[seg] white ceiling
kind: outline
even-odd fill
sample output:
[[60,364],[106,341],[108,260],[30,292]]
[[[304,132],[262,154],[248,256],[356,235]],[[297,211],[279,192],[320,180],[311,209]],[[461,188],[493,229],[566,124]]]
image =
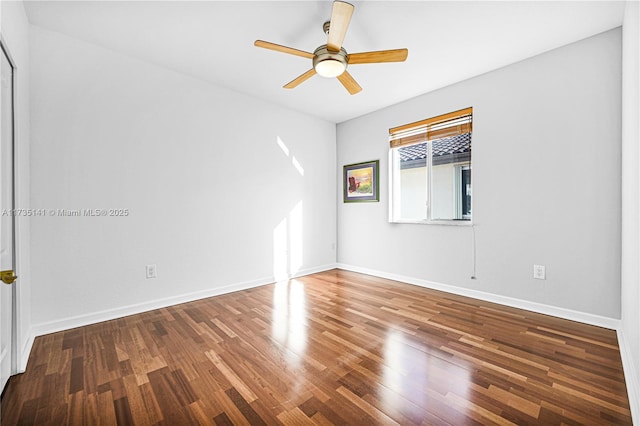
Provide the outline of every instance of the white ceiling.
[[124,1],[27,1],[25,5],[29,21],[33,24],[71,36],[241,92],[334,122],[341,122],[622,25],[624,2],[558,1],[547,2],[415,1],[354,1],[355,11],[343,45],[349,53],[407,47],[410,52],[405,63],[354,65],[348,70],[364,89],[352,97],[337,80],[316,76],[292,90],[282,89],[284,84],[311,68],[311,60],[254,47],[253,41],[260,39],[312,52],[318,46],[327,42],[321,26],[331,15],[331,1]]

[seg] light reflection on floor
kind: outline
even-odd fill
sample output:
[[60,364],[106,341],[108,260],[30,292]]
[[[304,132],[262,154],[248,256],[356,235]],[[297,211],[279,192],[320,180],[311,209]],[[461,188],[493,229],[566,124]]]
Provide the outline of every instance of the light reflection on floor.
[[299,363],[301,356],[305,353],[307,346],[307,322],[306,318],[307,300],[304,285],[296,280],[289,280],[276,283],[273,294],[273,306],[272,337],[280,344],[288,349],[297,356],[291,356],[291,362]]
[[[271,325],[271,338],[287,349],[281,352],[286,363],[286,368],[294,371],[303,367],[302,361],[307,349],[307,321],[306,317],[307,301],[304,285],[295,280],[276,282],[273,294],[273,309]],[[290,389],[290,399],[301,393],[305,386],[303,381],[294,380]]]

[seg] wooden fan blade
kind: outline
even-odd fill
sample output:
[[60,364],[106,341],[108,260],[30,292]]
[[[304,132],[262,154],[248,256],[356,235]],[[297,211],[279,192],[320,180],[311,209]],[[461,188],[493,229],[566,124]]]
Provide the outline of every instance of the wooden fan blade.
[[354,6],[348,3],[341,1],[334,1],[330,23],[327,45],[327,50],[338,52],[342,46],[354,9]]
[[261,40],[257,40],[254,42],[254,46],[272,50],[280,52],[294,55],[312,59],[314,56],[312,53],[292,48]]
[[362,89],[352,76],[346,71],[337,77],[337,78],[347,90],[351,95],[359,93]]
[[291,89],[296,87],[300,84],[316,74],[315,68],[314,70],[313,68],[308,71],[293,80],[285,85],[283,87],[287,89]]
[[408,55],[408,50],[406,49],[401,49],[377,51],[348,54],[348,65],[358,64],[392,62],[401,62],[405,61]]

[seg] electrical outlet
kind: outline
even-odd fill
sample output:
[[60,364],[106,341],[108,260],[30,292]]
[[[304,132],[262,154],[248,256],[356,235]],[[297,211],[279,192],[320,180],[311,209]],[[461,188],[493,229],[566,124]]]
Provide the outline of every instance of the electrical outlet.
[[148,279],[153,278],[157,278],[157,269],[156,264],[149,264],[151,265],[146,265],[146,278]]
[[535,265],[534,263],[533,268],[533,278],[536,279],[545,280],[546,278],[546,269],[544,265]]

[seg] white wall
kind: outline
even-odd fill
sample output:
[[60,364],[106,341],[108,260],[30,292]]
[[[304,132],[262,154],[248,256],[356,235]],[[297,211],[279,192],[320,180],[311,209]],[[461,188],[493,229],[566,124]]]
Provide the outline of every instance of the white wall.
[[[30,68],[29,53],[29,26],[22,2],[16,1],[1,1],[0,5],[1,13],[1,29],[3,41],[8,49],[16,67],[15,76],[15,144],[16,209],[29,209],[29,196],[30,180],[29,164],[30,142],[29,77]],[[24,371],[32,340],[29,333],[31,324],[30,301],[31,295],[30,258],[29,244],[30,240],[30,220],[26,217],[18,217],[16,222],[17,232],[16,251],[17,273],[20,277],[16,282],[15,288],[17,300],[17,329],[18,371]]]
[[633,415],[637,423],[640,418],[640,310],[640,226],[640,176],[639,172],[640,164],[640,86],[639,82],[640,68],[639,64],[640,54],[640,8],[638,2],[627,1],[623,25],[622,98],[622,278],[622,328],[620,332],[621,350],[625,364],[625,375]]
[[[338,170],[344,164],[380,159],[381,181],[381,203],[351,204],[338,203],[338,264],[347,268],[398,277],[414,282],[445,284],[452,288],[499,296],[500,300],[519,300],[539,306],[551,306],[597,322],[620,318],[620,236],[621,32],[619,28],[338,125]],[[473,220],[475,224],[477,255],[477,279],[473,281],[472,228],[468,226],[444,226],[388,223],[388,128],[472,106],[474,110],[473,158]],[[543,281],[532,279],[532,264],[546,265],[547,279]]]
[[[36,334],[169,304],[273,281],[274,270],[296,274],[334,267],[336,230],[335,125],[167,70],[48,30],[32,27],[31,37],[32,67],[32,207],[48,209],[129,209],[129,217],[39,217],[32,219],[33,319]],[[145,279],[145,264],[157,264],[158,279]]]

